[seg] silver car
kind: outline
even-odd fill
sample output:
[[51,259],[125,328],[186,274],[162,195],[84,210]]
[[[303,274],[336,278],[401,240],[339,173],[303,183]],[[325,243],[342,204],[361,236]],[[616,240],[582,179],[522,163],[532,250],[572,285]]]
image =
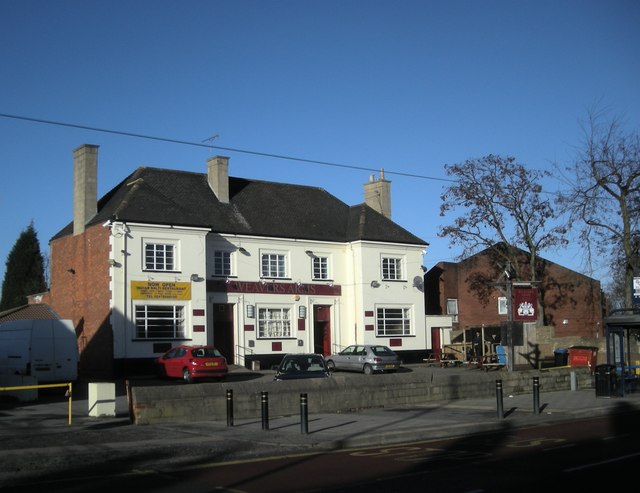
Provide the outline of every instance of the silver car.
[[402,362],[396,353],[392,351],[389,347],[381,345],[368,345],[352,345],[337,353],[326,357],[326,364],[330,371],[341,370],[362,372],[368,375],[378,372],[396,372],[400,367]]

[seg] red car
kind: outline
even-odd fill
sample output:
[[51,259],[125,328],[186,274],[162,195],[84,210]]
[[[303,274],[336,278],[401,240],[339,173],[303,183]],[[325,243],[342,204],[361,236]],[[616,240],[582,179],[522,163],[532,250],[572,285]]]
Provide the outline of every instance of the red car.
[[220,380],[224,380],[228,373],[228,367],[226,359],[214,346],[194,346],[182,345],[173,348],[155,360],[160,375],[166,377],[183,379],[185,383],[191,383],[197,379],[201,379],[214,378]]

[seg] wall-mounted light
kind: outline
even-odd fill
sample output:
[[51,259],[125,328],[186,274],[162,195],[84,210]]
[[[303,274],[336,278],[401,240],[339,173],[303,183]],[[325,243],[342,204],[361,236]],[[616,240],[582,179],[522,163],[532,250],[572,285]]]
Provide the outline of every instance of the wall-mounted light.
[[246,314],[247,318],[254,318],[255,316],[255,306],[253,305],[247,305],[246,308]]
[[244,247],[240,246],[239,248],[238,246],[238,251],[244,255],[249,255],[249,253]]
[[315,254],[310,250],[306,250],[305,253],[310,257],[315,257]]
[[204,279],[197,274],[191,274],[190,279],[193,282],[200,282],[204,280]]
[[380,283],[376,280],[372,280],[374,281],[371,281],[370,285],[372,288],[376,288],[380,287]]
[[305,319],[307,315],[307,310],[306,306],[302,305],[301,304],[298,308],[298,318],[303,319]]
[[110,258],[108,261],[109,265],[112,266],[117,266],[118,264],[116,260]]

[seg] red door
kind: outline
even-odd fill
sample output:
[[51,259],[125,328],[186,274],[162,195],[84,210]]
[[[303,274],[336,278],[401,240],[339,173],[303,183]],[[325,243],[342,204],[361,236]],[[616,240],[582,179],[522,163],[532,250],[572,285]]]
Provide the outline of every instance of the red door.
[[442,348],[441,341],[441,329],[438,327],[431,327],[431,346],[433,354],[433,358],[440,362],[441,359]]
[[330,305],[313,305],[313,328],[314,332],[313,336],[314,346],[314,352],[327,356],[331,354],[331,344]]
[[213,304],[212,308],[213,312],[213,344],[226,358],[229,364],[234,363],[234,339],[233,304]]

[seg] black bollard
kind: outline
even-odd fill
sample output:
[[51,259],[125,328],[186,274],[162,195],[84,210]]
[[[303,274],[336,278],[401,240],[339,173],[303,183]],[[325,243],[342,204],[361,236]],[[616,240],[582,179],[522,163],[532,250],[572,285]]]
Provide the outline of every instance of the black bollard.
[[227,425],[228,427],[232,427],[234,423],[233,422],[233,390],[231,389],[227,389],[226,391],[227,407]]
[[268,401],[268,392],[264,391],[261,394],[262,417],[262,430],[269,430],[269,424]]
[[503,401],[503,397],[502,380],[496,380],[496,388],[497,410],[497,414],[498,418],[504,418]]
[[300,395],[300,408],[301,430],[301,434],[308,434],[308,404],[307,395],[308,394],[304,393]]
[[540,386],[539,381],[539,377],[533,377],[533,410],[534,414],[539,414],[540,412],[539,389]]

